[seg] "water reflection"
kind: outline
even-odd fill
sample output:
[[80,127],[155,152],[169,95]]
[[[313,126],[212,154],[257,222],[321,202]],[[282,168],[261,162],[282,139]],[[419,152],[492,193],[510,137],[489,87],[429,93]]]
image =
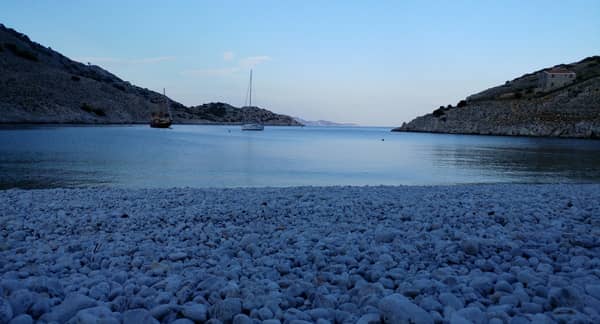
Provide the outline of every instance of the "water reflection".
[[177,126],[170,130],[155,130],[144,126],[85,127],[50,127],[0,128],[0,188],[36,188],[92,186],[147,187],[214,187],[324,185],[369,185],[485,183],[494,182],[600,182],[600,141],[427,134],[392,133],[386,128],[321,128],[267,127],[264,132],[250,133],[241,132],[238,127],[214,126]]
[[504,140],[502,144],[490,145],[483,143],[479,145],[462,145],[458,146],[436,145],[432,147],[432,159],[438,162],[440,166],[453,168],[478,170],[484,173],[494,174],[501,179],[520,182],[600,182],[600,171],[596,166],[600,165],[600,153],[597,141],[562,139],[552,139],[518,138],[511,141]]

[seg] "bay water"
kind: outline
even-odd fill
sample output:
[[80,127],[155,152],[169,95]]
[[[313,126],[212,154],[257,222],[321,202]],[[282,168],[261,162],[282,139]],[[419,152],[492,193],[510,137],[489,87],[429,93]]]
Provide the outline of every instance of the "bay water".
[[428,185],[478,183],[600,183],[600,140],[591,140],[484,136],[389,132],[391,128],[375,127],[267,127],[261,132],[244,132],[237,126],[174,125],[173,129],[152,129],[145,125],[126,126],[5,126],[0,129],[0,189],[105,186],[132,188],[317,186],[340,185]]

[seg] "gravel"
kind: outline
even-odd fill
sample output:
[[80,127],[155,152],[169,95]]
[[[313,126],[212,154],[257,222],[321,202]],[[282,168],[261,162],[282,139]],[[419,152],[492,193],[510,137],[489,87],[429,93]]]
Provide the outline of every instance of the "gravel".
[[0,193],[0,323],[62,322],[145,323],[403,323],[541,323],[564,322],[600,323],[600,185],[516,185],[512,184],[423,187],[301,187],[287,188],[134,190],[105,188],[87,189],[6,190]]

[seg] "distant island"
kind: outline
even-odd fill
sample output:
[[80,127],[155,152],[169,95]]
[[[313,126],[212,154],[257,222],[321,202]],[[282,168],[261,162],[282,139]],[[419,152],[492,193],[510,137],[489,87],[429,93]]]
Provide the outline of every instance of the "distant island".
[[357,124],[351,123],[340,123],[324,120],[319,120],[315,121],[305,120],[299,117],[291,117],[295,120],[299,123],[300,123],[306,126],[341,126],[339,127],[348,126],[358,126]]
[[441,106],[429,114],[417,118],[392,131],[470,134],[561,137],[582,138],[600,138],[600,56],[592,56],[575,63],[559,65],[524,75],[500,86],[494,87],[468,97],[456,105]]
[[[0,86],[0,123],[61,123],[84,124],[115,124],[148,123],[152,112],[162,109],[165,101],[162,94],[134,85],[95,65],[76,62],[53,50],[32,41],[25,35],[0,24]],[[247,107],[239,108],[220,102],[188,107],[170,98],[169,102],[175,123],[206,124],[240,124],[246,121],[260,122],[266,125],[284,125],[301,126],[293,117],[274,113],[258,107]]]

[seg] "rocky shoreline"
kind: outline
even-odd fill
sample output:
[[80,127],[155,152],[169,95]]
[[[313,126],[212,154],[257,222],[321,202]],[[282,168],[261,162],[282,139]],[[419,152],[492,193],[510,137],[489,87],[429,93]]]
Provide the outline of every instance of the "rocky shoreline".
[[421,132],[463,134],[519,136],[578,138],[600,138],[600,57],[596,56],[564,66],[577,72],[577,78],[573,83],[560,88],[544,92],[536,91],[540,71],[531,73],[511,81],[507,81],[505,85],[492,88],[471,96],[455,105],[442,106],[430,113],[419,117],[392,130],[403,132]]
[[0,190],[0,302],[0,323],[92,323],[196,323],[505,323],[600,323],[600,185],[468,185],[429,187],[314,187],[243,189],[170,189],[166,190],[90,189]]

